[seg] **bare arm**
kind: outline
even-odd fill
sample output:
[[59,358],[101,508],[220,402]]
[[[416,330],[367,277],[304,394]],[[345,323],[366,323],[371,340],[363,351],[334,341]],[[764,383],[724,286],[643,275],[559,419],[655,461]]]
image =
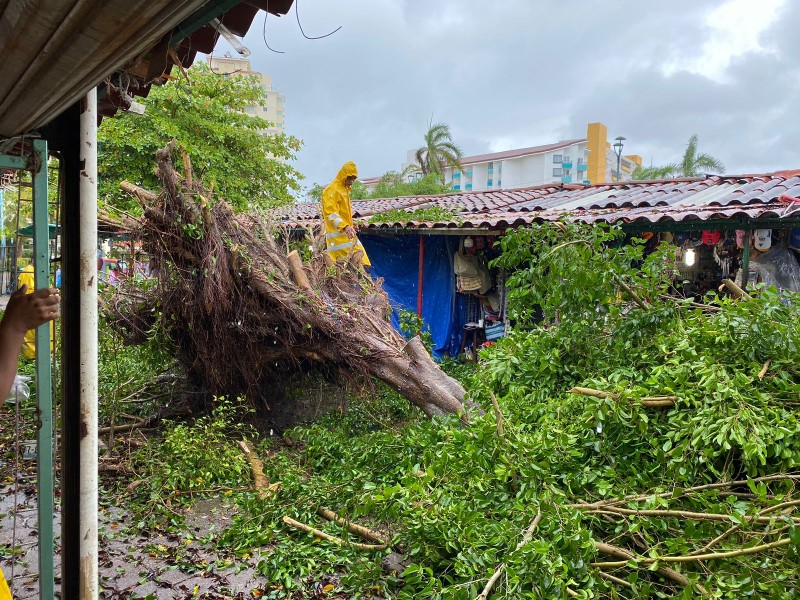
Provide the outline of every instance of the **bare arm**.
[[24,339],[25,333],[29,330],[58,317],[60,300],[57,288],[45,288],[27,295],[27,286],[23,285],[10,298],[0,325],[0,406],[4,402],[9,393],[16,374],[19,355]]

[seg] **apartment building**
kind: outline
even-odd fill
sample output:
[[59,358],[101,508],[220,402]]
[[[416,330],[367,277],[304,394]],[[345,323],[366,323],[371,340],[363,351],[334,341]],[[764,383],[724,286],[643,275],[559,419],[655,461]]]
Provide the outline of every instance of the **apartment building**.
[[445,168],[445,179],[451,186],[453,190],[474,191],[528,187],[554,182],[588,182],[586,174],[588,153],[585,139],[563,141],[552,144],[494,153],[464,157],[461,162],[463,169],[454,171],[451,167]]
[[[444,168],[445,181],[455,191],[481,191],[520,188],[553,183],[581,183],[585,184],[617,181],[617,156],[612,145],[608,140],[607,127],[601,123],[592,123],[587,126],[586,138],[566,140],[544,145],[479,155],[462,157],[462,170],[454,170],[449,167]],[[641,164],[641,158],[636,155],[622,155],[620,161],[620,180],[630,179],[636,166]],[[415,151],[408,151],[406,160],[400,171],[409,170],[411,180],[421,178],[421,171],[412,169],[415,164]],[[380,177],[360,179],[370,192],[380,182]]]
[[208,63],[213,72],[221,74],[234,74],[253,75],[258,77],[262,90],[267,94],[263,104],[259,105],[248,106],[246,111],[273,123],[269,128],[262,130],[263,135],[270,135],[278,133],[284,133],[285,97],[284,95],[272,89],[272,80],[270,76],[252,70],[250,60],[245,58],[225,56],[221,57],[209,57]]

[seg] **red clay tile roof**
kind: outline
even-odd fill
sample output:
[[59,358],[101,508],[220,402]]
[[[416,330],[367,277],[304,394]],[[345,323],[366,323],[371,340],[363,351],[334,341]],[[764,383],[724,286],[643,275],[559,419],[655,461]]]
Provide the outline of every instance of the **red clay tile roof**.
[[[353,203],[354,215],[366,229],[402,229],[502,228],[540,221],[556,220],[561,218],[588,223],[655,223],[659,222],[741,218],[800,218],[800,202],[789,203],[791,199],[800,198],[800,171],[791,171],[784,174],[730,176],[715,176],[669,180],[607,183],[586,186],[553,184],[514,190],[488,191],[361,201]],[[412,216],[416,209],[439,207],[452,211],[454,218],[439,222],[421,222],[410,220],[399,220],[395,223],[369,223],[369,216],[400,209]],[[315,202],[295,205],[283,210],[281,216],[287,223],[306,224],[317,220],[319,207]]]

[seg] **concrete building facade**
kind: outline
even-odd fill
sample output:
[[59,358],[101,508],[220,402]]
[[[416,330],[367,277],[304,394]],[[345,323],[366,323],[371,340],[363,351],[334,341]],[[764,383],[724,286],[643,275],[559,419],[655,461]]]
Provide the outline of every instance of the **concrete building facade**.
[[[607,127],[601,123],[592,123],[587,126],[586,138],[564,140],[551,144],[472,156],[462,157],[462,170],[454,170],[450,167],[444,168],[445,182],[455,191],[482,191],[521,188],[553,183],[575,183],[592,184],[617,181],[617,158],[612,145],[609,141]],[[620,180],[630,180],[637,165],[642,165],[638,155],[622,155],[620,162]],[[401,169],[412,180],[420,178],[423,173],[415,168],[415,151],[410,150]],[[381,177],[360,179],[369,191],[373,190]]]
[[272,89],[272,80],[270,76],[252,70],[250,60],[245,58],[226,56],[222,57],[209,57],[208,63],[213,72],[220,74],[236,74],[249,75],[258,77],[262,90],[267,94],[263,104],[249,106],[246,111],[271,122],[271,126],[261,131],[265,135],[273,135],[279,133],[284,133],[285,99],[284,95]]

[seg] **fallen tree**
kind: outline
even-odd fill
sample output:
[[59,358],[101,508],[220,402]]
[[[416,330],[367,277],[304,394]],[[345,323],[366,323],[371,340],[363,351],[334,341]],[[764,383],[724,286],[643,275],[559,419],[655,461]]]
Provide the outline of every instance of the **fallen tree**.
[[[318,241],[307,265],[278,238],[273,225],[252,215],[235,215],[225,200],[212,200],[213,191],[195,180],[188,155],[183,154],[183,176],[173,167],[174,142],[157,153],[157,175],[164,189],[159,195],[123,181],[122,188],[136,198],[144,210],[136,228],[156,268],[158,280],[156,295],[165,331],[177,348],[178,356],[188,372],[214,394],[259,394],[302,365],[313,365],[347,382],[370,376],[383,380],[430,416],[458,415],[466,423],[465,389],[437,366],[417,337],[408,342],[390,325],[390,304],[379,279],[374,281],[362,270],[357,259],[332,263]],[[120,319],[129,323],[137,320],[121,314]]]

